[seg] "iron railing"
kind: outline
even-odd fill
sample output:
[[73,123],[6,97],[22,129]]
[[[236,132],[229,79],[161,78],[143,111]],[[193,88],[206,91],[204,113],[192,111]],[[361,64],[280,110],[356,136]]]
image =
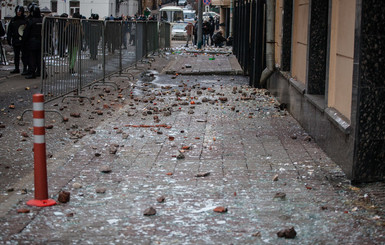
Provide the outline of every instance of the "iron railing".
[[260,87],[259,81],[265,64],[264,54],[265,46],[265,38],[264,34],[265,22],[264,23],[265,15],[265,0],[239,0],[235,1],[233,22],[235,27],[234,30],[234,37],[233,52],[237,58],[245,74],[250,76],[250,86],[256,87]]
[[160,23],[152,21],[116,21],[90,20],[71,19],[56,17],[45,17],[43,21],[42,36],[42,62],[44,69],[42,69],[41,78],[42,84],[41,93],[45,95],[46,102],[76,91],[81,94],[81,89],[98,81],[104,81],[106,77],[117,72],[121,73],[125,69],[133,65],[138,61],[161,48],[169,48],[171,29],[169,23]]

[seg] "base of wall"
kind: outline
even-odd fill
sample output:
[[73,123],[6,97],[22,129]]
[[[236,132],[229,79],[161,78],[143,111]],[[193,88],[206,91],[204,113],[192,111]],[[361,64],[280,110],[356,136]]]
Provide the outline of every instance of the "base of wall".
[[271,77],[268,82],[267,87],[272,94],[282,103],[287,104],[287,109],[290,113],[312,137],[331,159],[337,163],[343,170],[349,179],[353,181],[359,176],[354,176],[354,168],[353,164],[354,154],[354,139],[351,133],[350,123],[335,111],[331,108],[326,108],[326,103],[323,95],[305,95],[305,86],[302,84],[290,78],[286,74],[276,71]]

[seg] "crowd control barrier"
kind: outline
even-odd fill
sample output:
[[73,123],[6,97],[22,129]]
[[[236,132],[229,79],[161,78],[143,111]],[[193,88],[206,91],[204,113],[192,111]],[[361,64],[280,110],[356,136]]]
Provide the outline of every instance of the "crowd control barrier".
[[45,17],[43,20],[42,37],[42,67],[41,78],[42,86],[41,93],[46,97],[46,102],[76,91],[81,94],[81,89],[105,78],[114,73],[123,71],[137,62],[160,49],[170,48],[171,41],[171,28],[169,23],[158,22],[154,21],[113,21],[76,19],[56,17]]

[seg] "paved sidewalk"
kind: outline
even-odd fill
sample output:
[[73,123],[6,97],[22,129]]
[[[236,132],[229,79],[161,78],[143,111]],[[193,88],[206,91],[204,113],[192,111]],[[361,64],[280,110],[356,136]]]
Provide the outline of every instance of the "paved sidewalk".
[[[375,206],[360,192],[359,188],[351,186],[338,166],[330,160],[317,145],[267,91],[249,88],[247,79],[241,76],[165,75],[151,70],[132,85],[132,90],[123,92],[123,99],[108,104],[116,109],[91,133],[71,144],[48,160],[49,174],[49,194],[57,201],[59,191],[68,191],[71,195],[70,201],[46,208],[29,207],[24,203],[33,198],[32,192],[22,196],[18,193],[10,194],[8,201],[0,204],[0,240],[6,244],[385,244],[385,224],[380,207]],[[228,65],[232,56],[218,55],[215,62],[194,62],[194,70],[217,69],[218,65],[232,69]],[[177,74],[190,58],[191,54],[171,55]],[[296,234],[294,239],[278,238],[277,232],[294,226]],[[163,67],[165,60],[156,57],[151,67]],[[150,207],[156,208],[156,215],[146,217],[143,212]],[[111,79],[117,82],[129,82],[126,74]],[[28,190],[32,189],[32,176],[23,181]],[[228,211],[222,213],[214,212],[216,207],[224,207]],[[206,59],[206,55],[197,55],[197,59]],[[84,112],[84,118],[95,113]],[[164,202],[157,201],[159,197],[164,197]],[[163,71],[171,70],[168,65]]]
[[166,74],[198,75],[210,75],[214,74],[221,75],[239,75],[243,74],[242,68],[240,66],[235,56],[233,55],[210,54],[208,53],[201,54],[197,53],[185,53],[182,55],[176,56],[174,61],[170,62],[170,63],[166,70]]

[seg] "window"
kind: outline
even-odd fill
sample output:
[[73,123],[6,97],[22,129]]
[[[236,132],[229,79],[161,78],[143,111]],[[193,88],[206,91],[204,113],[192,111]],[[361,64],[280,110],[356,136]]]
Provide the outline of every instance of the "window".
[[71,1],[69,2],[70,8],[70,13],[71,17],[74,13],[79,12],[80,14],[80,2],[78,1]]
[[39,4],[39,1],[35,0],[24,0],[23,3],[24,6],[28,6],[29,4],[33,2],[37,4]]
[[51,10],[53,13],[57,13],[57,4],[58,6],[57,1],[52,1],[51,4]]

